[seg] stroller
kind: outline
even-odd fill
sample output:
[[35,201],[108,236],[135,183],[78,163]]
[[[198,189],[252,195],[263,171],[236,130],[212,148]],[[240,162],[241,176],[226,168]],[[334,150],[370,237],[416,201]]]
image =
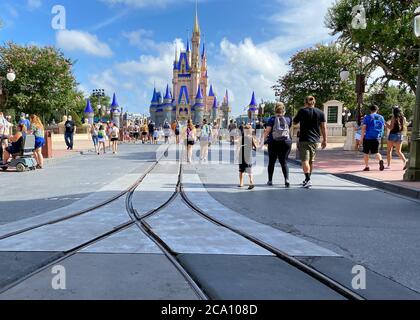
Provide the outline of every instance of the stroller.
[[33,157],[33,153],[35,148],[35,135],[26,135],[24,138],[22,148],[20,152],[16,154],[12,154],[12,158],[11,162],[4,166],[2,166],[2,170],[5,171],[10,168],[16,168],[16,172],[23,172],[28,170],[35,170],[37,163]]

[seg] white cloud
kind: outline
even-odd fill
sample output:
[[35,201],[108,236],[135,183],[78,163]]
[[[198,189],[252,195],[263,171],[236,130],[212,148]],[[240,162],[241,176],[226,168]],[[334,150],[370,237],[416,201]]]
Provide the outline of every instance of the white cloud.
[[335,0],[278,0],[279,4],[279,11],[273,14],[268,20],[276,26],[280,32],[278,36],[264,43],[263,45],[280,54],[288,54],[292,51],[305,47],[311,46],[317,43],[327,42],[331,42],[330,30],[325,27],[325,17],[330,7],[334,4]]
[[56,40],[57,46],[66,51],[80,51],[90,55],[104,57],[110,57],[114,54],[111,49],[107,44],[100,41],[97,36],[86,32],[74,30],[59,30],[56,35]]
[[277,54],[271,51],[266,46],[256,45],[249,37],[236,45],[225,38],[220,45],[220,53],[215,65],[209,65],[209,76],[211,81],[216,89],[220,99],[224,96],[225,89],[229,89],[233,110],[235,114],[243,113],[243,109],[248,105],[251,99],[252,90],[260,99],[269,100],[274,100],[274,93],[271,88],[276,81],[279,75],[283,74],[288,70],[285,61]]
[[120,4],[137,7],[141,8],[149,6],[155,6],[164,7],[169,4],[175,2],[175,0],[102,0],[102,1],[112,5]]
[[40,0],[27,0],[27,6],[31,9],[36,9],[42,6],[42,1]]

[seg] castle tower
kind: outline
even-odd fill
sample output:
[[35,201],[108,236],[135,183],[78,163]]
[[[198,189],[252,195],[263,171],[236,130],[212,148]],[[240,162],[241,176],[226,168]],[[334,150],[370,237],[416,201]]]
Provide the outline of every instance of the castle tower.
[[200,83],[200,40],[201,34],[199,25],[198,14],[198,7],[196,6],[195,20],[192,39],[192,45],[191,68],[191,87],[190,92],[194,93],[197,92],[198,87]]
[[154,88],[153,96],[151,102],[150,108],[151,120],[152,121],[156,123],[157,121],[157,111],[159,104],[158,98],[156,90],[156,88]]
[[94,122],[94,111],[91,105],[91,101],[88,99],[87,98],[87,103],[86,107],[84,111],[85,118],[88,119],[88,123],[91,124],[95,123]]
[[248,116],[251,123],[255,123],[254,122],[257,118],[258,106],[255,95],[255,92],[253,92],[250,104],[248,108]]
[[201,76],[200,83],[203,94],[204,101],[208,100],[207,99],[208,80],[207,61],[207,55],[205,45],[205,43],[203,43],[203,47],[201,57]]
[[162,109],[163,107],[163,122],[168,121],[170,124],[172,120],[172,108],[173,110],[172,103],[172,97],[170,92],[169,85],[167,85],[166,92],[163,102]]
[[229,118],[231,111],[231,109],[229,101],[229,94],[227,89],[226,92],[223,103],[221,109],[223,116],[224,121],[223,122],[222,124],[223,128],[227,128],[228,126]]
[[120,128],[120,120],[121,112],[119,104],[118,104],[116,95],[114,92],[113,96],[113,100],[110,108],[111,110],[112,120],[115,125],[119,128]]
[[195,100],[196,102],[194,106],[195,115],[194,119],[194,123],[197,124],[201,124],[204,118],[204,109],[205,109],[203,93],[201,87],[201,85],[199,85],[197,92],[197,94]]
[[218,107],[217,97],[214,97],[214,101],[212,107],[211,114],[211,118],[213,122],[214,122],[218,120],[219,106]]

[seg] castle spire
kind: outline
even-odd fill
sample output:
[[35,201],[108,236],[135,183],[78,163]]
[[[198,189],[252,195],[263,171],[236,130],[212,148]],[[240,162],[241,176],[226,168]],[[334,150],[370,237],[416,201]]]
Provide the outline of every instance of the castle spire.
[[200,29],[198,15],[198,0],[196,0],[196,10],[195,17],[194,34],[195,34],[199,35],[200,33]]

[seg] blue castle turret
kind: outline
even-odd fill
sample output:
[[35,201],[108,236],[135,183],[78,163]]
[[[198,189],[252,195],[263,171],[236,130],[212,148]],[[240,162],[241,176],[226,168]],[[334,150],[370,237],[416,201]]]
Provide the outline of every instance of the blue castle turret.
[[113,100],[112,103],[110,107],[112,116],[112,122],[118,127],[120,127],[120,122],[121,110],[117,100],[116,94],[114,92],[113,96]]
[[87,99],[87,102],[86,107],[84,111],[85,118],[88,119],[88,123],[91,124],[95,123],[94,122],[94,111],[92,107],[90,99]]
[[202,122],[204,118],[205,107],[203,93],[201,87],[201,85],[199,85],[195,101],[197,101],[196,102],[192,110],[193,111],[195,112],[194,122],[197,123],[197,124]]

